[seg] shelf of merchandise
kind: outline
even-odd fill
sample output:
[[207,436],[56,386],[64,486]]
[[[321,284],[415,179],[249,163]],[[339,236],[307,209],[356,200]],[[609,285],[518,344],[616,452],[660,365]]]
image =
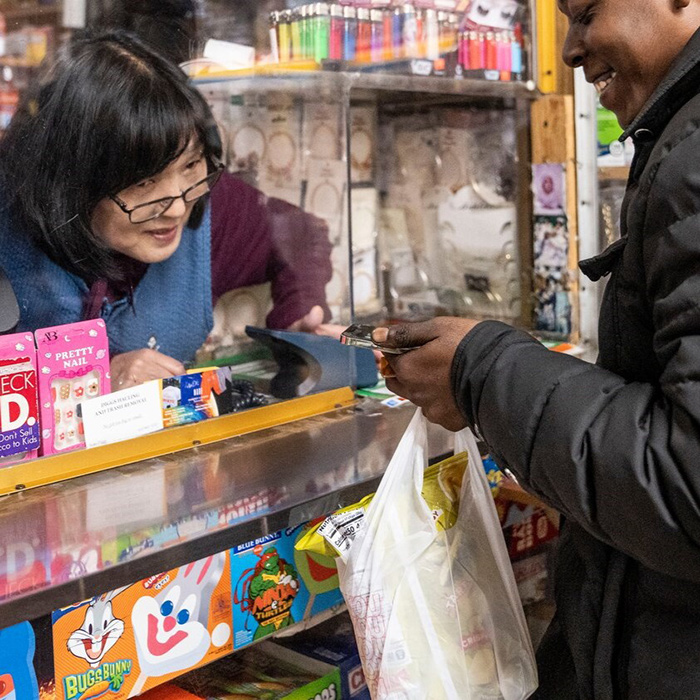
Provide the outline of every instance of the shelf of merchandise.
[[[0,629],[48,614],[52,611],[183,565],[285,528],[296,526],[355,502],[374,491],[415,409],[409,404],[390,409],[368,398],[357,405],[159,457],[0,499],[0,552],[19,552],[41,565],[41,577],[25,575],[13,580],[6,555],[0,576]],[[113,564],[100,559],[100,566],[71,578],[57,572],[56,562],[77,550],[113,551]],[[431,427],[431,455],[439,456],[452,450],[450,434],[439,428]],[[162,535],[166,532],[176,533],[172,540]]]
[[474,97],[510,99],[523,98],[533,100],[541,95],[532,81],[495,81],[482,79],[434,77],[373,72],[349,71],[336,72],[330,71],[300,71],[276,72],[251,70],[223,72],[197,75],[193,78],[198,85],[234,81],[254,81],[257,91],[288,90],[290,81],[294,81],[294,91],[302,93],[306,90],[353,91],[351,92],[383,93],[387,99],[398,99],[402,96],[425,95],[428,99],[437,96]]

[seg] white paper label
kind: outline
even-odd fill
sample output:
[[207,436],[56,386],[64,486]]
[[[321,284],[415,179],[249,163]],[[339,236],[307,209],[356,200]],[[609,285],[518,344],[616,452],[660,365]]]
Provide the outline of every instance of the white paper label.
[[360,508],[329,516],[321,525],[318,530],[318,534],[320,535],[343,556],[348,552],[358,533],[361,529],[364,523],[365,512],[364,508]]
[[85,401],[81,404],[86,444],[88,448],[130,439],[157,431],[163,428],[163,415],[161,405],[160,382],[156,380],[134,387],[126,389]]

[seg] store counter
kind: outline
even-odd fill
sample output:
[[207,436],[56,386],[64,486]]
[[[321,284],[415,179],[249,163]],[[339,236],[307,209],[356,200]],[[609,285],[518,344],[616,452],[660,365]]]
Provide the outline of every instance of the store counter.
[[[81,601],[144,579],[323,516],[374,491],[415,409],[410,405],[388,408],[371,399],[358,404],[295,422],[103,472],[9,496],[0,499],[0,630],[19,622],[40,617]],[[430,443],[431,454],[437,456],[451,450],[449,433],[436,427]]]

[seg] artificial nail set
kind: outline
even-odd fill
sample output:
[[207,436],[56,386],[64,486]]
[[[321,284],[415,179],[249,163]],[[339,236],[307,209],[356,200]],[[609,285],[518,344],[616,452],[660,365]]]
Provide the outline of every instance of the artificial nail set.
[[80,410],[81,401],[110,392],[108,340],[104,321],[96,320],[37,330],[33,336],[29,333],[20,333],[2,337],[0,344],[0,467],[35,457],[39,454],[47,455],[84,446],[84,433]]

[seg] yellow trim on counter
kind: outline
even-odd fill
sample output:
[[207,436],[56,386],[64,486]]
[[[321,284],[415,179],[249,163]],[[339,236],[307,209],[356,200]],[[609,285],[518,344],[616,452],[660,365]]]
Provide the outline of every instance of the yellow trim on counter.
[[291,422],[351,405],[355,402],[354,392],[348,387],[323,392],[181,426],[170,428],[129,440],[89,449],[83,449],[23,462],[0,469],[0,496],[61,481],[185,450],[194,446],[208,444],[232,437]]

